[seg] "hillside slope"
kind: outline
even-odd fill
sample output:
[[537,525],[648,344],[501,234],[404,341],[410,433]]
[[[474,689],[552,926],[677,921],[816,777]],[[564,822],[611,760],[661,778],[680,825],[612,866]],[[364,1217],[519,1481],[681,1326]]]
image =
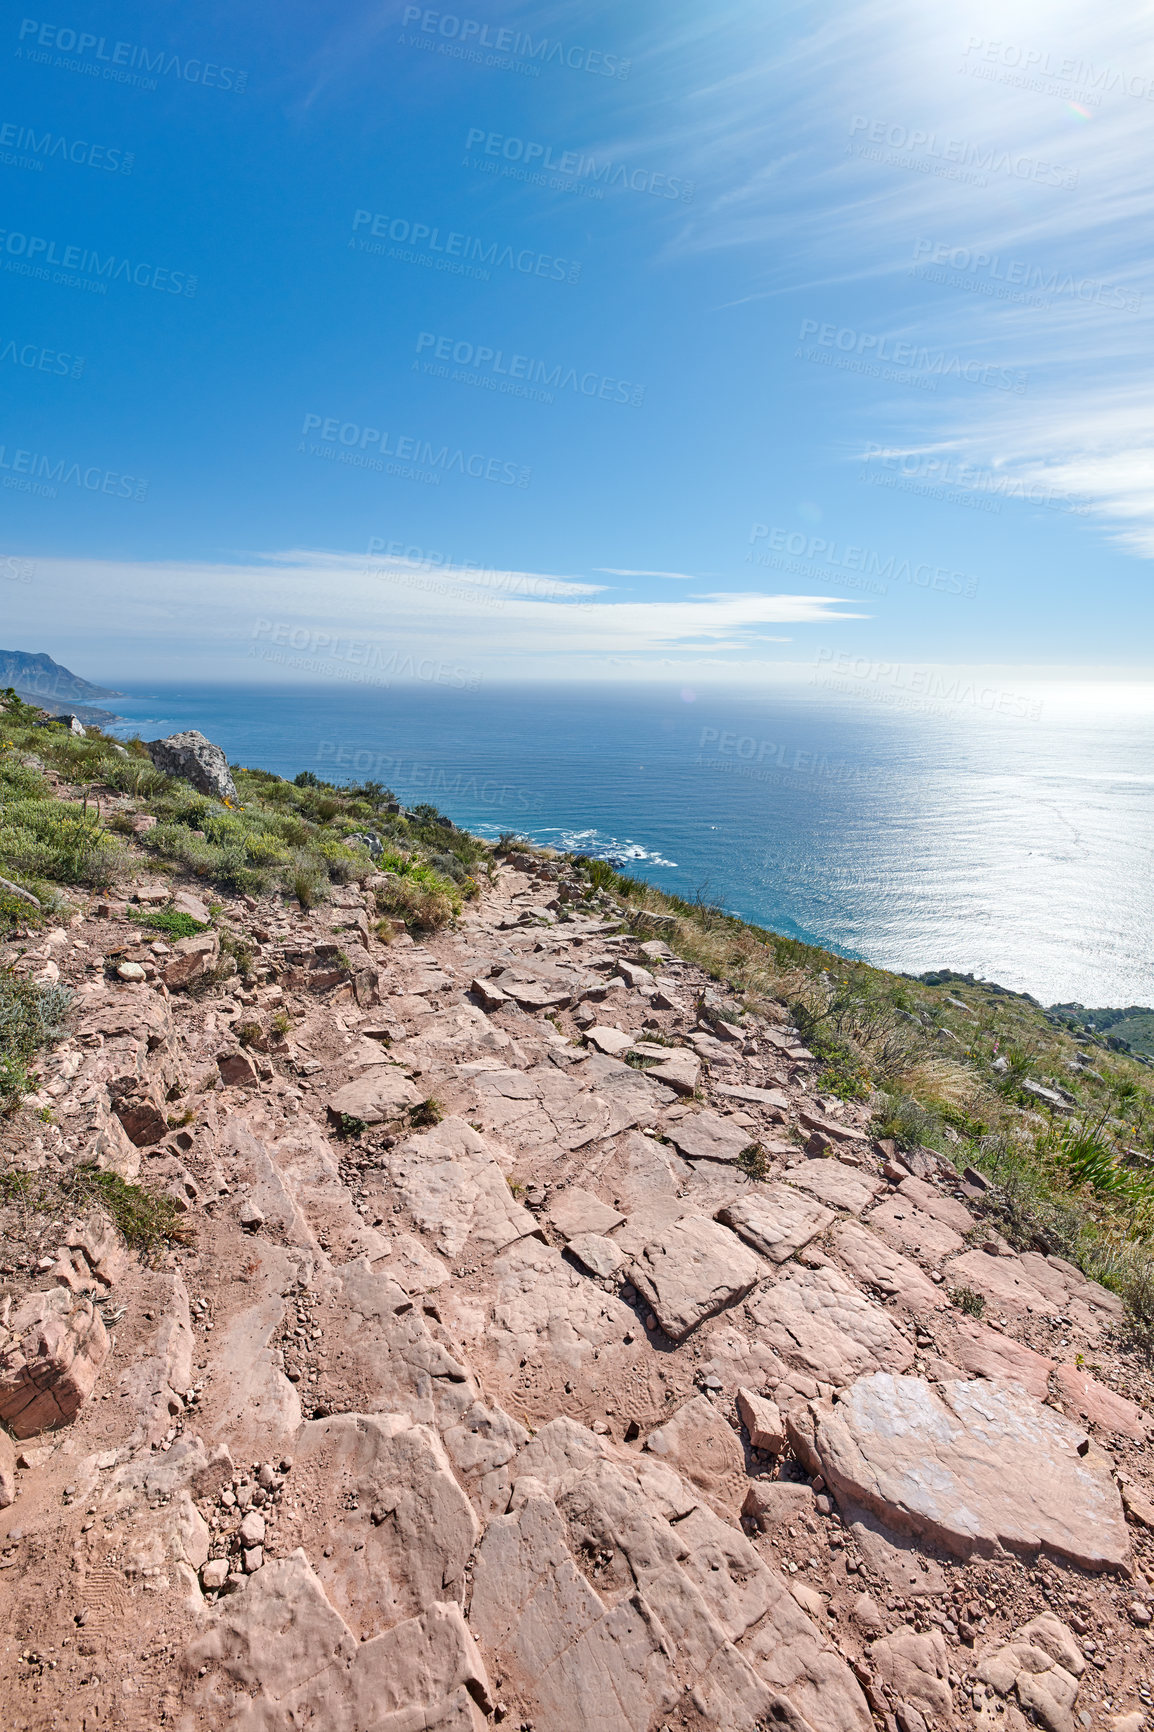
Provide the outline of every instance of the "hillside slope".
[[0,1408],[15,1438],[0,1450],[0,1699],[13,1726],[235,1728],[537,1728],[537,1732],[984,1727],[1138,1727],[1148,1697],[1154,1477],[1148,1471],[1148,1073],[1017,997],[980,984],[908,982],[681,905],[593,863],[476,843],[426,808],[405,815],[384,789],[338,790],[235,770],[241,806],[231,811],[156,773],[137,749],[44,728],[19,705],[0,718],[0,870],[9,881],[1,1021],[11,1109],[0,1125],[5,1338],[0,1342]]

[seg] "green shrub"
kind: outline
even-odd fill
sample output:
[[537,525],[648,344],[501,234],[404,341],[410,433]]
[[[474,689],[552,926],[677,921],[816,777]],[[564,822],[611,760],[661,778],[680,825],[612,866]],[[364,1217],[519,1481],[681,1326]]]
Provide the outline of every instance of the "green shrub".
[[1105,1133],[1103,1119],[1094,1125],[1082,1124],[1068,1126],[1061,1134],[1057,1146],[1058,1159],[1075,1185],[1089,1184],[1095,1191],[1108,1192],[1118,1190],[1128,1177],[1119,1166],[1116,1152],[1109,1137]]
[[303,910],[308,911],[318,904],[327,892],[328,876],[313,856],[300,852],[291,864],[288,879],[292,892]]
[[818,1079],[818,1088],[822,1093],[831,1094],[844,1100],[868,1100],[872,1092],[872,1082],[866,1067],[846,1054],[827,1062]]
[[950,1290],[949,1297],[952,1304],[966,1315],[981,1319],[986,1308],[986,1299],[980,1292],[967,1286],[961,1286]]
[[763,1182],[769,1179],[771,1170],[768,1155],[759,1143],[755,1143],[740,1153],[735,1162],[739,1169],[752,1181]]
[[870,1129],[873,1137],[892,1139],[902,1147],[911,1147],[921,1145],[934,1147],[940,1139],[940,1119],[911,1097],[906,1095],[882,1093],[880,1106],[875,1110]]
[[460,912],[462,901],[460,889],[453,881],[444,878],[430,866],[406,864],[405,874],[376,887],[375,898],[379,912],[401,918],[416,929],[430,931],[443,927]]
[[128,907],[126,914],[129,919],[143,926],[160,931],[176,940],[195,935],[207,929],[204,923],[198,921],[188,913],[173,908],[153,909]]
[[34,1055],[57,1035],[65,1018],[72,996],[66,988],[32,983],[20,979],[9,969],[0,970],[0,1107],[7,1111],[32,1085],[27,1069]]
[[193,1236],[174,1199],[123,1180],[119,1175],[90,1166],[82,1166],[73,1170],[62,1182],[62,1188],[78,1202],[94,1199],[99,1202],[121,1232],[129,1246],[149,1258],[169,1244],[189,1244]]
[[78,803],[44,797],[6,799],[0,814],[0,860],[17,876],[21,875],[95,889],[106,888],[122,873],[126,860],[122,843],[102,825],[98,811]]
[[27,883],[18,887],[26,888],[41,901],[41,907],[37,907],[0,886],[0,930],[16,928],[39,928],[45,923],[45,909],[43,905],[42,889]]

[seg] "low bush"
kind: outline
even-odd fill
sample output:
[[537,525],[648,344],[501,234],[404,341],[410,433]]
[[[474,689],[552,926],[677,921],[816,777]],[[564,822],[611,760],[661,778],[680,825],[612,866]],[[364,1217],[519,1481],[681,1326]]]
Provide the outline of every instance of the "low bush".
[[126,911],[127,918],[143,926],[159,931],[176,940],[195,935],[207,929],[205,925],[187,913],[174,908],[154,909],[129,907]]
[[29,1066],[36,1053],[57,1036],[64,1022],[72,994],[62,986],[34,984],[19,978],[10,969],[0,970],[0,1110],[9,1110],[31,1087]]

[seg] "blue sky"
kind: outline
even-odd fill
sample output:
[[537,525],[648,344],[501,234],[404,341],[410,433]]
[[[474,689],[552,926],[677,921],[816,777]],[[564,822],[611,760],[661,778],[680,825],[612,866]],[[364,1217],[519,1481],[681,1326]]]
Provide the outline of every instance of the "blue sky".
[[832,658],[1011,668],[1021,677],[1146,677],[1151,637],[1150,229],[1154,56],[1138,5],[969,4],[943,10],[889,0],[840,7],[685,4],[367,7],[80,4],[8,15],[1,32],[0,599],[4,646],[47,651],[94,677],[307,678],[311,661],[397,643],[505,678],[788,680]]

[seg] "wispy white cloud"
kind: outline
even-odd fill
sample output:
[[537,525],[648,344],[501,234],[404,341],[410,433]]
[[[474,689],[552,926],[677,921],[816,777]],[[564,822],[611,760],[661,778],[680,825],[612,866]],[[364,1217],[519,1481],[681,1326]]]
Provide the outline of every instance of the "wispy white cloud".
[[598,567],[597,571],[610,575],[633,578],[637,577],[664,578],[673,580],[691,582],[700,580],[695,575],[661,570],[638,570]]
[[[623,657],[654,667],[671,654],[691,674],[702,658],[737,657],[771,668],[774,645],[797,640],[807,627],[826,627],[867,617],[835,596],[738,592],[625,602],[601,596],[596,587],[527,572],[487,572],[483,582],[462,583],[460,571],[398,561],[367,565],[362,556],[299,549],[224,563],[40,560],[36,586],[20,593],[28,625],[50,611],[60,624],[53,637],[57,659],[77,655],[111,679],[147,667],[149,677],[288,680],[314,678],[316,653],[350,655],[352,644],[456,661],[492,678],[619,678]],[[17,613],[8,624],[15,647],[43,648],[21,641],[23,622]],[[109,593],[119,597],[114,619],[106,606]],[[788,638],[765,630],[771,626],[788,626]]]
[[[1091,525],[1128,552],[1154,556],[1154,343],[1154,269],[1147,240],[1154,222],[1154,61],[1149,0],[1058,0],[967,0],[946,12],[911,0],[865,0],[812,24],[812,13],[787,9],[763,32],[744,4],[726,5],[683,21],[670,44],[669,58],[701,63],[688,148],[701,193],[666,246],[666,259],[723,254],[734,286],[725,307],[812,295],[811,314],[1028,374],[1027,401],[940,380],[936,394],[878,390],[872,402],[877,437],[1058,485],[1085,500]],[[847,319],[855,288],[867,313]],[[770,232],[784,241],[766,252]]]

